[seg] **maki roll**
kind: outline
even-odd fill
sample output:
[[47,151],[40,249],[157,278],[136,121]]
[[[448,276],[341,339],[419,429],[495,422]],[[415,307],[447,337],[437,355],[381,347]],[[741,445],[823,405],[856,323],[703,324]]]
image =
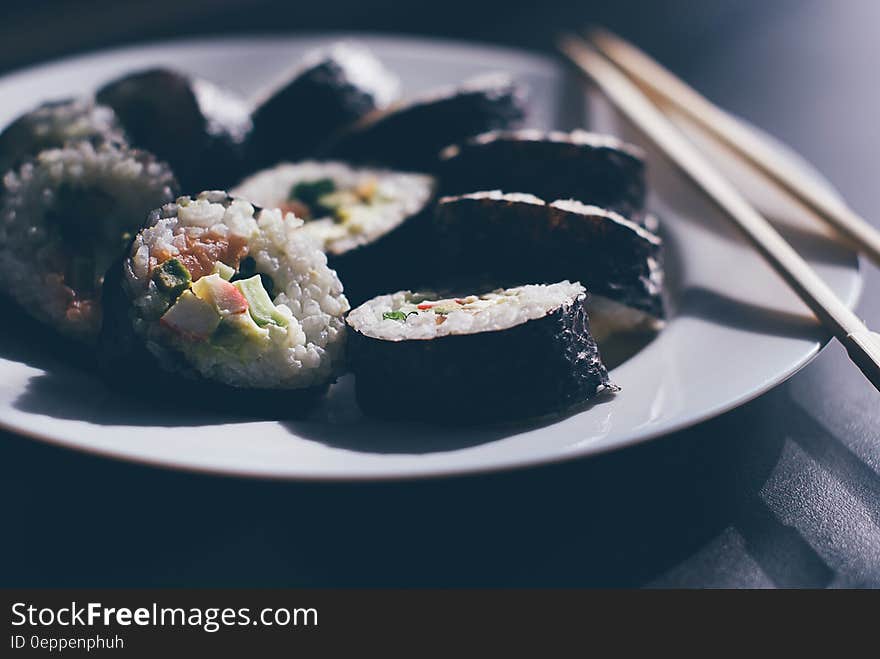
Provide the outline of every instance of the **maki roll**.
[[158,68],[131,74],[109,83],[97,92],[97,101],[115,109],[133,145],[150,151],[170,164],[184,190],[194,191],[231,184],[244,173],[245,144],[252,127],[249,108],[246,102],[230,91],[222,89],[210,82],[170,70]]
[[326,266],[326,257],[300,229],[302,222],[276,209],[263,210],[218,190],[193,197],[184,196],[152,213],[145,227],[137,234],[121,262],[108,275],[104,298],[107,311],[100,342],[100,362],[112,379],[120,362],[138,376],[132,385],[154,394],[181,389],[168,384],[175,378],[199,384],[187,390],[222,403],[224,392],[282,390],[282,406],[273,408],[276,415],[294,410],[321,394],[342,368],[346,335],[343,316],[350,308],[336,274]]
[[59,148],[71,142],[88,141],[97,146],[104,143],[125,143],[124,131],[111,108],[94,104],[91,100],[77,98],[45,103],[19,117],[0,133],[0,175],[21,165],[26,160],[32,158],[44,149]]
[[351,167],[343,163],[309,161],[296,164],[282,164],[249,177],[233,190],[233,194],[247,199],[261,206],[292,212],[306,223],[301,230],[315,239],[326,253],[331,267],[337,270],[350,300],[356,304],[379,293],[385,292],[413,279],[420,263],[420,254],[413,247],[429,238],[429,218],[425,210],[433,196],[435,185],[433,177],[421,174]]
[[[492,191],[441,198],[436,211],[437,249],[445,259],[456,263],[459,272],[485,273],[506,282],[551,282],[566,278],[581,281],[590,291],[606,313],[602,320],[613,324],[608,329],[654,330],[659,327],[664,314],[662,294],[663,274],[661,263],[662,239],[617,213],[571,200],[558,200],[549,203],[533,195]],[[596,336],[604,336],[607,330],[597,331],[597,313],[591,313]]]
[[305,57],[301,65],[290,75],[284,77],[257,100],[253,115],[254,130],[250,141],[251,165],[258,168],[285,160],[297,159],[311,153],[333,134],[372,111],[386,107],[398,97],[399,81],[370,51],[363,47],[347,43],[340,43],[327,50],[315,51]]
[[339,135],[328,149],[330,155],[341,159],[373,162],[396,168],[429,171],[436,169],[439,153],[446,146],[487,131],[513,127],[525,118],[524,89],[505,74],[487,74],[470,80],[458,87],[442,89],[413,99],[382,112],[372,113]]
[[646,191],[645,166],[641,150],[614,137],[577,130],[569,133],[554,131],[521,130],[488,132],[442,150],[440,175],[444,194],[462,194],[480,190],[495,190],[528,192],[544,199],[573,199],[610,210],[643,224]]
[[177,185],[169,168],[148,153],[110,144],[95,147],[87,140],[59,149],[44,150],[33,160],[6,174],[0,206],[0,284],[25,312],[68,337],[88,341],[96,339],[101,320],[101,286],[106,270],[119,257],[152,208],[173,200]]
[[392,418],[409,418],[455,424],[477,421],[505,421],[535,417],[566,411],[606,391],[615,391],[590,332],[584,286],[564,281],[548,285],[529,285],[478,295],[445,297],[434,294],[405,291],[374,298],[349,313],[351,367],[355,375],[357,401],[366,414]]

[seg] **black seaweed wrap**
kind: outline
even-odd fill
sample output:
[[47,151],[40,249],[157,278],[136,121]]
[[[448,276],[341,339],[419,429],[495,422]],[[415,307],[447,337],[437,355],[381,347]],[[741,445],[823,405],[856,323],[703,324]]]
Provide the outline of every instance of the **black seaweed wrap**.
[[581,282],[592,294],[600,295],[660,318],[664,316],[662,296],[661,238],[613,213],[590,205],[568,210],[536,200],[537,204],[519,200],[515,196],[492,193],[478,193],[473,195],[441,198],[436,211],[437,251],[461,273],[487,274],[507,284],[555,282],[564,279]]
[[606,390],[614,391],[589,329],[585,295],[550,311],[547,315],[504,330],[445,336],[432,339],[396,341],[371,338],[349,326],[351,367],[355,375],[357,400],[364,412],[379,417],[421,420],[444,423],[493,422],[520,420],[562,412],[583,403]]
[[544,133],[536,131],[511,131],[488,133],[444,150],[439,173],[444,194],[455,195],[484,190],[530,193],[547,200],[572,199],[614,211],[643,225],[646,190],[644,161],[640,150],[615,138],[578,131],[571,133]]
[[472,81],[455,90],[441,92],[432,97],[420,98],[368,116],[342,135],[329,147],[327,155],[346,160],[374,163],[401,169],[410,169],[418,171],[436,171],[440,152],[446,146],[487,131],[514,127],[525,117],[524,90],[506,76],[487,76]]
[[344,286],[346,296],[353,307],[377,295],[394,291],[402,285],[415,286],[430,280],[432,260],[426,259],[419,246],[427,244],[432,237],[431,222],[431,209],[429,207],[408,218],[401,224],[371,242],[340,253],[327,252],[328,265],[336,271]]
[[[377,100],[373,91],[359,85],[349,77],[344,66],[331,53],[318,62],[295,75],[287,84],[283,84],[253,111],[254,130],[249,145],[249,160],[251,169],[259,169],[284,160],[296,160],[310,154],[334,134],[377,108]],[[393,74],[386,71],[386,75],[393,81]]]
[[193,194],[205,189],[222,189],[237,181],[245,171],[245,145],[252,128],[249,109],[246,103],[231,92],[209,82],[166,69],[152,69],[129,75],[109,83],[98,91],[97,100],[115,110],[134,145],[152,152],[170,164],[185,192]]

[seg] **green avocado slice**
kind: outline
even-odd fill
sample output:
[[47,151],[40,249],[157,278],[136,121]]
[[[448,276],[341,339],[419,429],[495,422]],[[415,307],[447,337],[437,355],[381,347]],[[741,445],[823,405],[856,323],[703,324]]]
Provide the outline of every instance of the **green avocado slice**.
[[176,258],[172,258],[159,265],[153,270],[152,278],[159,290],[166,294],[173,300],[177,299],[183,292],[189,288],[192,283],[191,275],[188,269]]

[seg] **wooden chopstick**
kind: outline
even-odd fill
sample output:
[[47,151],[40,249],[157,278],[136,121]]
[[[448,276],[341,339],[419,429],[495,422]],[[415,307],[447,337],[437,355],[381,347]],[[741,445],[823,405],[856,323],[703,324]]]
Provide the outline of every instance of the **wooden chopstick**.
[[748,129],[737,119],[715,105],[639,49],[606,30],[596,29],[589,32],[589,37],[597,49],[623,71],[644,91],[656,101],[672,108],[698,125],[719,142],[737,154],[755,169],[814,214],[829,224],[852,242],[855,248],[870,258],[876,265],[880,265],[880,232],[843,203],[803,178],[800,172],[770,144]]
[[725,213],[778,273],[808,306],[819,319],[845,346],[851,358],[876,388],[880,391],[880,334],[875,334],[845,305],[792,247],[781,236],[684,136],[624,73],[581,37],[568,35],[561,38],[559,48],[578,69],[598,86],[615,106],[626,116]]

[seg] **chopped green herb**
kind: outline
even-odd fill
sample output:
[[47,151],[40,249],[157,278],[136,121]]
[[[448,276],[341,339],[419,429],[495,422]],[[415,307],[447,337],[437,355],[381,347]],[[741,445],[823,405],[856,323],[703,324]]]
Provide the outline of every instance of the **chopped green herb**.
[[320,197],[332,193],[336,190],[336,186],[333,180],[329,178],[323,178],[312,181],[303,181],[296,184],[292,187],[288,196],[288,200],[298,200],[310,206],[316,205]]
[[177,259],[173,258],[166,261],[154,269],[152,279],[160,291],[164,292],[174,299],[180,296],[183,291],[187,290],[192,283],[191,272]]
[[383,314],[383,319],[397,320],[398,321],[405,322],[409,315],[418,315],[418,311],[403,312],[398,310],[399,311],[385,312]]

